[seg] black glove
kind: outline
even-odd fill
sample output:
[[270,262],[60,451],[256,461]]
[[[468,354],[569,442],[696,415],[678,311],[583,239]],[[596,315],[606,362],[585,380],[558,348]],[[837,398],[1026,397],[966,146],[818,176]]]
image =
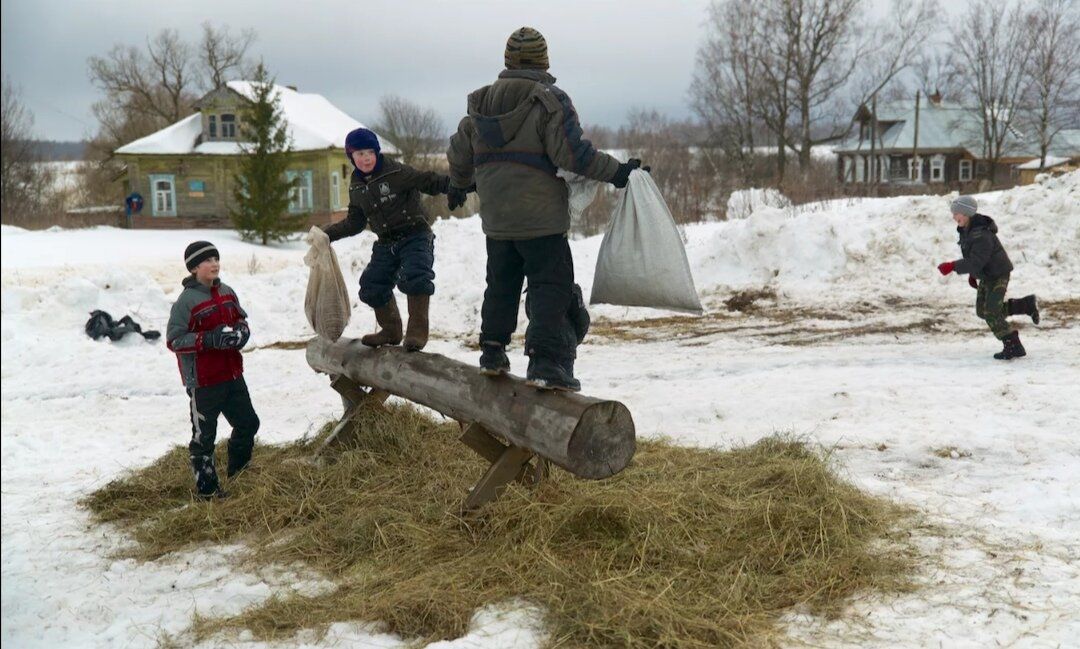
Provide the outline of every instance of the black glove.
[[628,182],[629,176],[632,170],[642,167],[642,161],[639,159],[631,158],[625,163],[620,164],[616,173],[611,182],[616,188],[625,188]]
[[229,349],[237,349],[242,335],[237,331],[224,331],[226,325],[218,325],[216,328],[203,334],[203,349],[216,349],[220,350]]
[[448,209],[452,211],[465,204],[467,196],[470,190],[475,190],[475,185],[462,189],[452,185],[448,187],[447,196]]
[[234,324],[234,329],[239,335],[239,339],[235,349],[242,349],[247,343],[250,337],[250,329],[246,321],[242,320]]

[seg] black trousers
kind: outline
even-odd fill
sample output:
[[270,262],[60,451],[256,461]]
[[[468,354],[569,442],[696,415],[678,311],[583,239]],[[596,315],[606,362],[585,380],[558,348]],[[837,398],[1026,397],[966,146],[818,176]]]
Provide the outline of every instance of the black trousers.
[[571,250],[566,235],[559,234],[526,240],[497,240],[488,238],[486,242],[487,252],[486,287],[482,309],[480,342],[496,342],[507,346],[516,327],[523,283],[528,279],[526,350],[527,355],[546,357],[558,361],[573,360],[576,356],[576,337],[568,316],[573,297],[574,274]]
[[246,466],[251,457],[255,436],[261,423],[254,410],[245,380],[242,376],[236,379],[205,387],[189,389],[192,436],[189,445],[189,451],[197,488],[200,493],[212,493],[218,489],[218,479],[214,464],[214,450],[217,434],[218,415],[224,415],[232,429],[228,445],[228,474],[233,474]]

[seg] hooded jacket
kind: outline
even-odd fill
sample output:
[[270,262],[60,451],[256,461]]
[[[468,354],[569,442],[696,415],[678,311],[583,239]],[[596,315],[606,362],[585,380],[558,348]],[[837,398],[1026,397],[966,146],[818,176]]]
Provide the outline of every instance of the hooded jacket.
[[204,387],[239,378],[243,372],[243,363],[241,351],[233,349],[226,350],[205,348],[203,342],[204,334],[221,325],[232,326],[247,317],[233,289],[217,280],[209,288],[196,280],[194,276],[187,276],[182,283],[184,289],[172,307],[166,333],[167,347],[176,354],[182,380],[188,389]]
[[567,184],[555,174],[561,168],[602,182],[610,182],[618,171],[619,161],[595,148],[589,140],[584,139],[576,110],[567,94],[554,85],[555,78],[541,69],[503,70],[496,82],[470,93],[468,100],[468,116],[462,119],[447,151],[453,187],[466,188],[474,183],[481,202],[480,213],[485,234],[492,239],[519,240],[566,233],[571,225]]
[[958,274],[971,274],[978,279],[995,279],[1009,274],[1014,268],[997,235],[998,227],[992,218],[976,213],[970,220],[967,227],[958,227],[959,243],[963,258],[956,261],[954,271]]

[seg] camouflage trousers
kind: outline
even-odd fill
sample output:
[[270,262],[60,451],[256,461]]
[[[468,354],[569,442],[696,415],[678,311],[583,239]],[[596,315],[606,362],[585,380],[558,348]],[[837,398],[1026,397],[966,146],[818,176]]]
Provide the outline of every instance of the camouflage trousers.
[[999,339],[1003,339],[1014,331],[1005,318],[1009,315],[1005,298],[1010,276],[1006,275],[998,278],[981,280],[978,284],[976,303],[976,314],[985,321],[995,336]]

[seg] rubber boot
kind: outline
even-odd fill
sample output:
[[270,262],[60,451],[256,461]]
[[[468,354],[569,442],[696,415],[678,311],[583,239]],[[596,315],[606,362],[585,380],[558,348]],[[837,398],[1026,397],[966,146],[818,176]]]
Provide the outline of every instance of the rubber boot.
[[377,333],[365,335],[361,339],[362,344],[372,347],[378,347],[386,345],[398,345],[402,340],[402,322],[395,299],[393,295],[387,304],[374,310],[377,322],[381,329]]
[[427,345],[429,334],[429,315],[430,295],[410,295],[407,297],[409,318],[404,342],[404,346],[407,351],[420,351]]
[[1015,358],[1026,356],[1026,351],[1020,341],[1018,332],[1014,331],[1002,339],[1003,345],[1003,349],[1001,352],[994,354],[994,358],[1000,360],[1009,360]]

